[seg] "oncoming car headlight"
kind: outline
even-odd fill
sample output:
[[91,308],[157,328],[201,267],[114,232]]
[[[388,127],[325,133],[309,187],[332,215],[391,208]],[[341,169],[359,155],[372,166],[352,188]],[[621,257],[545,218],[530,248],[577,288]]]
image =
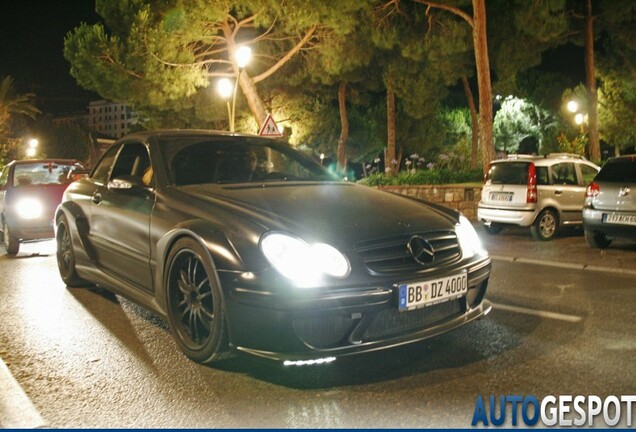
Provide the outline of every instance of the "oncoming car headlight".
[[487,255],[487,251],[483,247],[482,243],[474,228],[467,218],[461,215],[458,224],[456,224],[455,229],[462,252],[464,258],[470,258],[476,255],[480,255],[482,256]]
[[267,233],[261,238],[260,246],[264,255],[274,268],[284,276],[292,280],[301,286],[310,286],[318,281],[324,275],[340,278],[348,276],[350,269],[349,261],[343,254],[333,247],[323,243],[309,244],[298,238],[283,233]]
[[18,216],[22,219],[35,219],[40,217],[43,213],[43,207],[41,203],[37,200],[32,198],[25,198],[20,200],[16,203],[15,208]]

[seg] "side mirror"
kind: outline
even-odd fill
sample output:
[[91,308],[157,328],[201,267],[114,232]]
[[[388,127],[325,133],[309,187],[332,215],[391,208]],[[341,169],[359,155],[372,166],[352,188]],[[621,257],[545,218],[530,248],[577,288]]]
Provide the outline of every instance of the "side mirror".
[[142,182],[141,178],[137,176],[129,175],[123,175],[115,178],[108,182],[107,188],[112,191],[128,191],[132,193],[138,193],[146,191],[146,186]]

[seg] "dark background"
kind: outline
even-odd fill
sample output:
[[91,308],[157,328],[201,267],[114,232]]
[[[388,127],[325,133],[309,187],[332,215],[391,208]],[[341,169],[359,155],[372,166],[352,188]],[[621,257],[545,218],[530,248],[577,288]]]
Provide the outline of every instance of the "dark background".
[[94,0],[0,0],[0,78],[11,74],[20,93],[31,92],[36,93],[35,105],[45,113],[60,114],[70,112],[85,111],[90,100],[99,99],[95,94],[81,89],[69,73],[70,66],[63,55],[64,37],[82,22],[90,24],[98,22],[99,17],[95,12]]

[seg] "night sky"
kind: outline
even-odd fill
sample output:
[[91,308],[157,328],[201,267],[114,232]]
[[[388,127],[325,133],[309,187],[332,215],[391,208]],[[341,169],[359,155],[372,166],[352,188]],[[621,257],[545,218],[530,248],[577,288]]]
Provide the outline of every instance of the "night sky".
[[98,99],[96,95],[81,89],[69,73],[70,66],[63,56],[63,43],[65,35],[82,22],[92,24],[98,22],[99,18],[94,9],[94,0],[0,0],[0,76],[12,75],[20,92],[33,92],[37,95],[36,104],[43,112],[58,114],[85,110],[90,100]]

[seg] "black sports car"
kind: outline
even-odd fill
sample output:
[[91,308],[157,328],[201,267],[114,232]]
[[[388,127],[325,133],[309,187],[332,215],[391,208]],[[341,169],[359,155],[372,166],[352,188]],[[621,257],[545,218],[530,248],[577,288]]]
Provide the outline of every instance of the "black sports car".
[[490,302],[484,300],[491,262],[470,222],[454,210],[336,179],[318,163],[282,142],[251,136],[205,131],[158,131],[128,135],[108,149],[89,176],[70,185],[56,214],[57,259],[61,276],[69,287],[94,283],[125,296],[166,318],[183,353],[197,362],[210,363],[236,350],[297,365],[331,362],[337,357],[415,342],[453,329],[490,312]]

